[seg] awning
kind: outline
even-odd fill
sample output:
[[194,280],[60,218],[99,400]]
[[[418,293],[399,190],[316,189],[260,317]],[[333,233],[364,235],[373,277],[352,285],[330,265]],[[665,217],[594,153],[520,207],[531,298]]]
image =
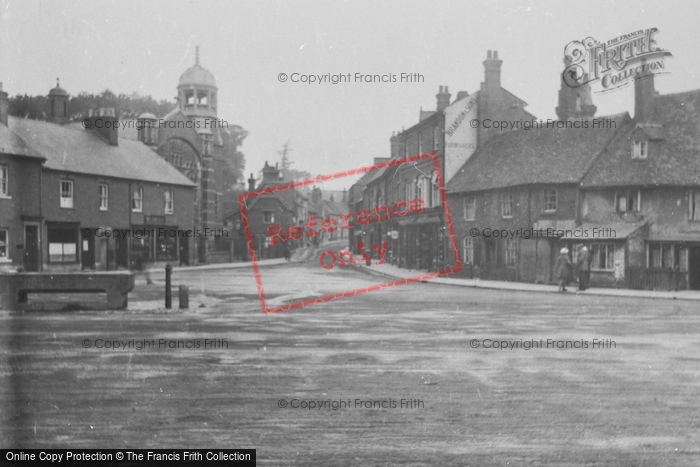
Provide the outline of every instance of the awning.
[[[691,231],[677,232],[661,230],[658,227],[662,226],[654,226],[650,228],[647,240],[652,241],[677,242],[700,242],[700,231]],[[655,230],[654,227],[657,227]]]
[[398,224],[402,226],[409,225],[423,224],[434,223],[440,223],[442,219],[438,216],[422,216],[410,215],[404,218],[398,219]]
[[562,240],[593,241],[605,241],[624,240],[639,229],[646,225],[646,221],[642,223],[625,223],[603,224],[584,224],[569,230],[565,230],[560,238]]

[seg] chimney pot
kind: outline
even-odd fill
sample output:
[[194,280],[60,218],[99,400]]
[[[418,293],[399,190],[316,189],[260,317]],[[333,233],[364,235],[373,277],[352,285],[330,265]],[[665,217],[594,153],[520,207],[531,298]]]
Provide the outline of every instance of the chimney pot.
[[487,52],[487,58],[490,59],[492,58],[492,52],[493,51],[489,50]]
[[450,98],[451,96],[448,91],[448,86],[440,86],[440,92],[436,95],[437,101],[437,111],[439,112],[445,109],[450,103]]
[[498,51],[494,51],[493,53],[493,57],[494,59],[498,59]]

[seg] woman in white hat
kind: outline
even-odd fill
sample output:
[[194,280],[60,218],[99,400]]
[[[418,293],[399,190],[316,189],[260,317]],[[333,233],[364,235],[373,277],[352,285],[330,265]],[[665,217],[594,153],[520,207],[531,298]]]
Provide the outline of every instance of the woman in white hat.
[[571,274],[571,268],[572,264],[570,259],[568,255],[569,251],[567,248],[562,248],[556,262],[555,267],[555,274],[558,281],[559,287],[558,292],[567,292],[566,286],[570,280]]

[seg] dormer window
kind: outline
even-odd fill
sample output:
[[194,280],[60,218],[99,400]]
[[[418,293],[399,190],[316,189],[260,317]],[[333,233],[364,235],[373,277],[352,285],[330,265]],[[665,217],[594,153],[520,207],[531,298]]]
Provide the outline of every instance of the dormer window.
[[632,159],[647,159],[648,153],[648,142],[644,140],[636,140],[632,142]]

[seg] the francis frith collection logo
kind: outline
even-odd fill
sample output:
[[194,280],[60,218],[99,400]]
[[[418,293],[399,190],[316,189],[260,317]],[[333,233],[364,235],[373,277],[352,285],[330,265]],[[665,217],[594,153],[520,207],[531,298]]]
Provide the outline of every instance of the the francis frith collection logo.
[[601,42],[589,37],[581,41],[571,41],[564,49],[567,66],[563,73],[563,80],[568,86],[576,88],[591,83],[599,82],[602,88],[601,92],[617,89],[628,84],[634,80],[652,74],[667,73],[664,58],[673,54],[657,46],[654,37],[658,31],[657,27],[622,35],[606,42]]

